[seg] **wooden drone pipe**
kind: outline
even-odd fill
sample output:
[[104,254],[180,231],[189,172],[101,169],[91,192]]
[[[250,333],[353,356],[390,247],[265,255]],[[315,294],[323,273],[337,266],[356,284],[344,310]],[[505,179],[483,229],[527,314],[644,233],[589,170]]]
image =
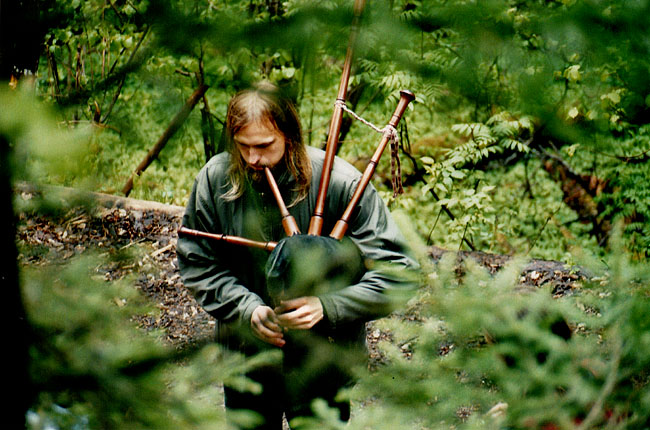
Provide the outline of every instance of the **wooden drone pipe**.
[[[313,235],[320,235],[323,227],[326,197],[329,185],[331,173],[337,149],[343,114],[343,108],[337,103],[334,108],[327,139],[325,157],[315,206],[308,230],[308,234]],[[365,5],[365,0],[355,0],[354,7],[354,16],[341,78],[336,101],[345,102],[347,94],[348,84],[351,71],[351,65],[354,53],[354,48],[359,28],[359,23],[361,14]]]
[[[388,135],[384,134],[378,146],[369,163],[363,173],[360,181],[344,212],[339,221],[338,220],[329,236],[339,240],[341,240],[347,231],[349,221],[353,212],[362,196],[375,171],[384,150],[390,139]],[[404,113],[409,103],[415,99],[415,95],[411,92],[403,89],[400,93],[400,99],[396,108],[388,124],[392,127],[396,127]]]
[[277,243],[269,241],[267,242],[256,241],[236,236],[221,234],[210,233],[192,229],[182,226],[178,230],[178,235],[184,235],[221,241],[232,244],[250,247],[271,251],[277,246]]
[[282,224],[287,236],[292,236],[301,233],[295,219],[290,213],[287,208],[282,197],[280,190],[275,180],[271,171],[268,167],[264,167],[265,172],[269,186],[275,198],[282,217]]

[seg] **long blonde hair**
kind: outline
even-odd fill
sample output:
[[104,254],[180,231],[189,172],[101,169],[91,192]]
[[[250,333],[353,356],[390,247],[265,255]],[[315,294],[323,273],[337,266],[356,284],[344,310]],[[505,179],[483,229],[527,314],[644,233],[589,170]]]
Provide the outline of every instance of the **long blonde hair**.
[[269,83],[263,82],[249,89],[244,90],[236,94],[229,102],[226,121],[227,149],[231,155],[231,165],[228,173],[231,188],[222,196],[227,200],[232,201],[242,196],[246,177],[246,164],[234,142],[234,136],[247,125],[259,121],[268,121],[282,133],[285,139],[286,148],[283,160],[289,173],[296,179],[296,185],[293,191],[297,194],[289,206],[294,205],[306,197],[310,186],[312,173],[311,164],[303,141],[299,116],[293,104],[287,97],[283,96],[277,87]]

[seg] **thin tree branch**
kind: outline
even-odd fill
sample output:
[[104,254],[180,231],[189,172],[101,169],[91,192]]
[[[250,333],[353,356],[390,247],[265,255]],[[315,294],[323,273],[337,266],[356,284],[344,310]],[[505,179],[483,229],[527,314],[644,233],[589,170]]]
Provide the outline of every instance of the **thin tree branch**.
[[[114,95],[112,100],[104,116],[101,120],[102,123],[106,122],[106,121],[111,113],[113,108],[119,97],[121,90],[128,74],[124,73],[120,80],[117,90]],[[127,62],[125,67],[132,65],[136,53],[146,37],[149,32],[149,28],[146,28],[131,54]]]
[[134,178],[142,173],[157,157],[166,144],[181,126],[187,118],[194,107],[203,96],[209,87],[205,85],[202,85],[196,89],[180,110],[172,120],[167,128],[156,144],[150,150],[123,187],[122,192],[127,197],[132,190],[134,183]]

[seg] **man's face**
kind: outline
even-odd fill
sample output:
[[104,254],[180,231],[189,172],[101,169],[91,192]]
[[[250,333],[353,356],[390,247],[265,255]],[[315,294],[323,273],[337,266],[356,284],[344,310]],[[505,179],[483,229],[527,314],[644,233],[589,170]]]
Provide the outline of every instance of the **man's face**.
[[234,135],[234,141],[236,146],[243,158],[249,168],[260,172],[265,167],[274,168],[283,158],[285,150],[285,139],[283,134],[268,120],[251,123],[242,128],[239,132]]

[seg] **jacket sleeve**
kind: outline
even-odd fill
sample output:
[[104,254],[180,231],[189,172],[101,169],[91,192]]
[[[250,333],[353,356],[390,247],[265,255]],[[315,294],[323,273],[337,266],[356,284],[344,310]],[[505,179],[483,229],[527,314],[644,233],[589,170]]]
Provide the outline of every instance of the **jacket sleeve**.
[[392,311],[395,305],[408,298],[416,286],[416,271],[418,264],[410,254],[406,242],[392,218],[385,204],[373,186],[369,184],[357,208],[356,214],[349,227],[348,234],[358,247],[362,256],[370,267],[357,284],[320,296],[329,323],[334,329],[355,322],[372,320],[386,315]]
[[[224,263],[224,257],[217,251],[221,248],[213,245],[212,240],[185,236],[179,236],[177,244],[177,257],[181,276],[186,287],[190,289],[199,305],[218,320],[226,323],[237,322],[248,324],[255,307],[265,304],[262,299],[243,285]],[[203,169],[197,177],[190,195],[182,223],[184,227],[214,233],[222,233],[215,203],[215,199],[207,169]]]

